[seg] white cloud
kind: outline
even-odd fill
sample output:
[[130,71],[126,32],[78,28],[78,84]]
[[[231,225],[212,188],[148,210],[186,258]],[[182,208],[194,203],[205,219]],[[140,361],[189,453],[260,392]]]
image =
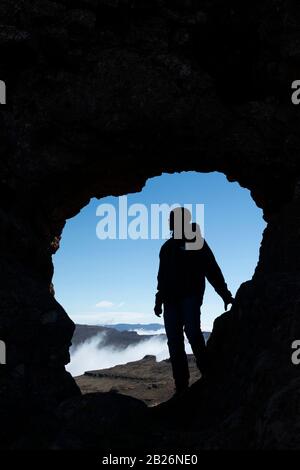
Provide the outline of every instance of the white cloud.
[[[146,355],[155,355],[157,360],[160,361],[168,358],[169,354],[166,339],[159,337],[150,338],[142,342],[123,349],[117,349],[110,346],[106,346],[102,345],[105,336],[101,334],[91,338],[76,348],[71,348],[71,361],[67,368],[68,371],[74,376],[80,375],[89,370],[93,370],[109,368],[119,364],[125,364],[132,361],[140,360]],[[186,343],[186,350],[188,354],[191,354],[191,347]]]
[[107,300],[103,300],[99,302],[96,305],[97,308],[110,308],[115,304],[112,302]]
[[137,333],[139,335],[145,335],[143,336],[151,335],[155,335],[166,334],[165,330],[162,326],[162,328],[158,330],[146,330],[141,328],[139,329],[131,329],[128,331],[133,331]]

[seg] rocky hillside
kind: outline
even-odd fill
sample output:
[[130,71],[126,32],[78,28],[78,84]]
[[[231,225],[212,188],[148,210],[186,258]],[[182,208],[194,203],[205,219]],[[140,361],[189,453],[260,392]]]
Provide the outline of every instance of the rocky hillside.
[[101,326],[91,325],[76,325],[76,326],[72,340],[72,345],[76,347],[95,336],[103,334],[101,342],[101,346],[110,346],[115,347],[119,349],[123,349],[131,345],[135,345],[148,339],[152,336],[150,335],[139,335],[133,331],[119,331],[111,327],[111,328]]
[[[107,369],[92,371],[88,371],[82,376],[76,378],[76,382],[83,394],[99,392],[110,392],[121,393],[138,399],[144,402],[149,406],[156,405],[170,399],[174,392],[174,388],[170,361],[168,360],[157,362],[155,356],[146,356],[141,360],[128,363],[124,365],[120,365]],[[189,355],[188,359],[190,371],[190,383],[193,383],[200,378],[200,374],[198,370],[193,356]]]
[[[101,335],[101,347],[108,346],[116,347],[118,349],[124,349],[131,345],[135,345],[148,340],[153,337],[162,337],[166,339],[166,334],[139,334],[134,331],[129,331],[130,325],[128,324],[104,326],[92,325],[82,325],[76,324],[74,333],[72,339],[72,346],[76,347],[82,344],[86,341],[98,335]],[[143,326],[145,331],[152,330],[153,325],[135,325],[141,328]],[[206,342],[210,336],[210,332],[203,332]]]

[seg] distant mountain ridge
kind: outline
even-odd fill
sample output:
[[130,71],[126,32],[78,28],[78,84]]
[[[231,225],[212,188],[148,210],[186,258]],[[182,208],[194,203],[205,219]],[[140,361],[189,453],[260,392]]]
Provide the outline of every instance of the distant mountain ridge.
[[[122,323],[122,324],[100,326],[102,325],[88,325],[76,324],[75,331],[72,340],[72,346],[76,347],[97,336],[97,335],[101,335],[101,342],[99,338],[99,345],[104,346],[112,346],[119,349],[124,349],[131,345],[135,345],[141,342],[149,340],[149,338],[160,336],[166,336],[163,334],[150,334],[140,335],[135,331],[131,330],[158,331],[164,328],[163,325],[157,323],[143,324],[129,324]],[[210,335],[210,332],[203,332],[206,342]]]
[[[152,331],[150,332],[164,330],[164,324],[155,323],[143,324],[136,324],[118,323],[120,324],[110,325],[105,325],[105,327],[115,329],[119,331],[127,331],[129,332],[133,330],[137,330]],[[204,334],[205,341],[207,341],[211,333],[212,332],[203,331],[203,336]],[[147,335],[148,337],[153,336],[157,336],[154,334],[152,335]],[[159,334],[163,334],[165,333],[161,333]]]
[[76,347],[97,336],[97,335],[101,335],[101,341],[99,340],[99,345],[104,346],[111,346],[115,347],[119,349],[124,349],[129,346],[137,344],[144,341],[148,340],[152,335],[139,335],[135,332],[126,330],[122,331],[118,331],[117,329],[102,326],[92,325],[86,325],[76,324],[75,331],[72,340],[72,346]]
[[134,324],[121,323],[112,325],[114,324],[105,325],[105,327],[111,328],[115,329],[119,331],[140,330],[151,331],[158,331],[165,328],[163,324],[156,323],[142,324],[138,324],[140,323]]

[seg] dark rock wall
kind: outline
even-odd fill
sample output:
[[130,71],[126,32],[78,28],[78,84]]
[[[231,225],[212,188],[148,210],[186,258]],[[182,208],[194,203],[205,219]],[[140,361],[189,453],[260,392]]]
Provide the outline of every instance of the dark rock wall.
[[[299,444],[286,429],[297,425],[297,412],[281,405],[287,400],[294,402],[299,392],[296,367],[290,364],[291,342],[299,336],[299,193],[299,110],[291,102],[291,82],[300,78],[300,6],[296,0],[267,0],[238,2],[234,0],[62,0],[52,1],[2,0],[0,6],[0,78],[7,83],[7,105],[0,107],[0,242],[0,337],[6,341],[8,363],[1,377],[1,417],[7,420],[18,403],[20,417],[35,409],[49,409],[64,398],[78,393],[78,389],[64,369],[74,326],[64,310],[54,299],[51,286],[53,271],[51,256],[58,248],[60,236],[66,220],[76,215],[91,198],[139,191],[147,179],[164,171],[198,170],[202,172],[219,171],[250,190],[254,201],[263,209],[268,225],[264,234],[258,266],[253,280],[240,286],[235,307],[218,320],[209,344],[213,375],[209,389],[213,404],[222,403],[214,412],[219,419],[227,415],[226,446],[295,446]],[[218,439],[213,429],[210,444],[225,446],[221,427]]]

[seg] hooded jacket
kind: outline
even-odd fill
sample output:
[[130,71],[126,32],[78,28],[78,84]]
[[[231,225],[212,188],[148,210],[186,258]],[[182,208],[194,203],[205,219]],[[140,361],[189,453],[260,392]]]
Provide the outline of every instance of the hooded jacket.
[[172,237],[163,244],[160,251],[160,256],[159,269],[157,279],[158,280],[156,297],[158,302],[162,303],[166,301],[175,301],[181,298],[191,295],[198,295],[200,305],[202,304],[205,287],[205,279],[207,279],[224,301],[231,299],[231,294],[227,287],[222,273],[209,246],[205,240],[201,250],[185,250],[185,240],[179,240]]

